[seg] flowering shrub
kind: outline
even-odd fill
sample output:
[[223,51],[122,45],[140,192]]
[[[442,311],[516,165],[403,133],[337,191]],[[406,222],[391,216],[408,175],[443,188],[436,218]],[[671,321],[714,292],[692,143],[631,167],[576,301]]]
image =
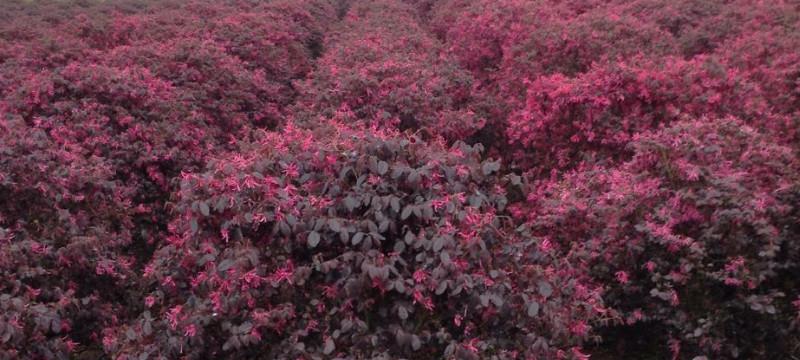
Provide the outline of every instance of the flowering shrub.
[[[501,81],[512,81],[516,78],[558,72],[570,74],[587,70],[591,63],[606,58],[613,59],[643,53],[656,56],[675,53],[673,36],[658,27],[621,12],[613,7],[600,7],[548,1],[530,2],[513,0],[468,2],[454,1],[441,1],[434,7],[431,25],[434,32],[449,40],[450,50],[467,68],[484,76],[492,76]],[[511,73],[502,74],[503,70]]]
[[534,210],[528,215],[532,230],[588,266],[587,271],[608,287],[604,298],[609,306],[620,311],[627,325],[644,322],[639,331],[649,328],[654,341],[670,342],[674,357],[695,356],[752,358],[789,352],[798,343],[789,341],[787,321],[791,321],[794,284],[780,281],[788,269],[797,268],[798,250],[790,243],[796,236],[797,159],[792,149],[774,144],[767,138],[738,120],[727,118],[685,121],[663,130],[636,136],[632,144],[633,158],[618,168],[590,168],[570,173],[563,181],[546,184],[529,195]]
[[800,357],[800,251],[793,243],[800,235],[800,57],[800,9],[795,1],[707,0],[158,0],[1,0],[0,6],[0,122],[0,359],[84,359],[327,358],[499,359],[743,359]]
[[788,142],[797,141],[798,131],[798,111],[800,103],[800,90],[798,80],[800,76],[800,66],[798,62],[798,53],[794,50],[800,43],[800,33],[786,29],[781,26],[774,29],[756,31],[731,41],[718,52],[720,56],[741,71],[742,75],[761,88],[772,112],[776,114],[769,125],[780,139]]
[[646,22],[655,24],[675,37],[682,53],[687,57],[715,52],[717,49],[725,51],[724,44],[741,36],[747,37],[749,33],[782,27],[791,27],[797,20],[797,13],[790,2],[777,1],[771,2],[738,1],[730,2],[713,0],[709,1],[701,1],[681,0],[668,2],[656,0],[639,0],[635,1],[619,1],[619,11],[624,14],[629,14]]
[[3,250],[0,254],[0,308],[0,358],[52,358],[75,349],[75,338],[81,338],[113,318],[114,311],[124,312],[125,303],[121,285],[130,281],[132,258],[120,250],[131,244],[134,210],[128,200],[131,191],[114,180],[113,166],[104,159],[96,156],[83,156],[73,148],[62,146],[50,138],[44,130],[30,127],[18,119],[0,121],[0,167],[0,196],[14,201],[3,201],[0,207],[0,239]]
[[[256,44],[283,59],[295,52],[307,65],[258,63],[237,51],[248,48],[259,36],[226,41],[224,32],[213,38],[214,28],[188,28],[183,22],[211,10],[202,3],[160,4],[172,18],[149,15],[144,8],[114,8],[112,22],[98,16],[109,12],[105,5],[88,5],[85,9],[56,3],[18,6],[31,13],[22,18],[42,26],[32,31],[22,22],[3,25],[3,51],[0,99],[0,192],[6,200],[0,208],[0,232],[2,237],[0,299],[0,358],[63,358],[70,352],[90,353],[101,351],[105,334],[140,314],[138,270],[165,236],[170,216],[168,203],[180,172],[201,168],[210,153],[227,148],[232,136],[247,136],[255,126],[275,127],[294,95],[290,82],[306,75],[313,57],[314,36],[320,37],[326,22],[333,21],[333,8],[321,2],[295,9],[291,4],[272,3],[260,11],[260,17],[248,15],[251,8],[213,5],[221,16],[241,15],[240,19],[294,22],[293,35],[277,34],[270,49],[265,42]],[[48,26],[65,31],[49,41]],[[76,15],[77,23],[64,22],[59,16]],[[159,38],[158,27],[178,38]],[[205,40],[187,40],[203,31]]]
[[[198,357],[204,354],[236,356],[257,352],[277,357],[350,355],[364,358],[388,353],[415,356],[477,358],[489,353],[511,355],[553,354],[557,347],[580,344],[587,331],[570,333],[567,326],[581,323],[603,309],[596,290],[585,286],[576,277],[558,289],[553,288],[554,281],[565,282],[567,275],[531,261],[522,267],[515,260],[525,248],[508,228],[509,222],[501,216],[507,201],[497,162],[480,160],[480,148],[458,143],[449,148],[385,131],[366,130],[333,123],[310,130],[289,126],[280,133],[269,133],[235,153],[211,161],[205,173],[183,175],[177,211],[181,214],[170,226],[174,233],[145,268],[144,280],[152,290],[144,300],[148,311],[133,325],[111,335],[105,349],[119,353]],[[587,301],[587,308],[568,305],[575,301]],[[527,274],[523,279],[513,274],[521,270]]]
[[417,130],[436,136],[443,136],[449,140],[466,140],[485,125],[486,119],[482,116],[480,96],[472,93],[472,77],[441,53],[438,42],[418,25],[412,7],[387,1],[355,3],[338,28],[331,33],[325,46],[328,50],[320,60],[318,68],[309,81],[307,90],[308,108],[330,115],[334,111],[344,108],[351,110],[357,118],[371,124]]
[[[593,62],[598,62],[604,59],[617,60],[640,54],[657,57],[676,53],[673,36],[650,23],[641,21],[633,17],[615,13],[613,9],[600,8],[580,14],[571,19],[559,21],[559,14],[554,14],[541,23],[533,26],[528,22],[512,26],[509,32],[510,36],[504,45],[503,63],[501,67],[506,71],[522,70],[526,74],[545,74],[557,72],[569,75],[587,71]],[[511,80],[511,76],[503,75],[504,79]]]
[[494,2],[484,1],[474,2],[466,1],[450,0],[436,3],[431,10],[433,14],[430,23],[433,32],[446,41],[449,46],[449,52],[460,61],[464,67],[481,77],[486,77],[485,73],[491,71],[497,67],[503,55],[503,45],[508,37],[511,26],[524,22],[534,22],[536,18],[531,14],[530,5],[517,1],[498,1]]
[[587,72],[572,78],[559,74],[544,76],[528,82],[525,103],[509,116],[507,135],[510,141],[526,150],[535,150],[536,161],[548,167],[563,167],[591,157],[606,159],[620,158],[627,155],[626,146],[635,134],[681,119],[700,117],[705,114],[732,115],[755,122],[771,119],[767,102],[759,95],[760,89],[738,73],[711,58],[698,57],[690,61],[671,58],[665,61],[636,60],[598,65]]

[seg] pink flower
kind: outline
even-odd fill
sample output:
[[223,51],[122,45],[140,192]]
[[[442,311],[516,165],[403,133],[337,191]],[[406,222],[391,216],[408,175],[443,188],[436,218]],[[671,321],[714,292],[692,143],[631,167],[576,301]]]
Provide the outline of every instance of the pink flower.
[[645,267],[649,272],[653,272],[655,270],[656,266],[656,265],[653,261],[649,261],[645,263]]
[[419,303],[423,305],[427,310],[431,311],[434,309],[434,305],[432,301],[433,300],[429,298],[424,296],[419,290],[415,290],[413,294],[414,301],[413,302],[414,304]]
[[156,300],[155,297],[151,296],[147,296],[145,299],[145,304],[147,308],[151,308],[155,303]]
[[464,348],[473,353],[478,353],[479,349],[477,347],[479,340],[478,338],[473,338],[468,341],[468,342],[463,344]]
[[316,320],[312,320],[314,319],[310,320],[306,326],[305,330],[309,332],[312,331],[317,331],[318,329],[319,322]]
[[293,179],[299,177],[299,173],[297,165],[293,163],[287,165],[286,166],[283,173],[289,178]]
[[586,336],[588,332],[589,328],[589,326],[583,321],[578,321],[571,326],[570,327],[570,331],[574,334],[578,336]]
[[146,277],[151,277],[154,273],[154,268],[153,264],[147,264],[144,269],[143,273],[143,277],[148,278]]
[[739,256],[738,257],[732,260],[728,263],[725,266],[725,271],[730,272],[734,272],[741,268],[745,266],[745,261],[743,257]]
[[336,297],[338,293],[338,289],[334,286],[323,286],[323,293],[326,298],[332,299],[336,298]]
[[280,282],[285,281],[291,284],[291,280],[293,276],[294,267],[292,261],[287,261],[285,266],[280,268],[273,273],[269,278],[273,286],[277,286]]
[[26,285],[27,291],[27,295],[32,298],[34,299],[38,297],[41,294],[42,290],[37,288],[33,288],[29,286]]
[[70,353],[74,352],[77,347],[80,343],[75,342],[71,339],[67,337],[63,337],[62,340],[64,343],[66,347],[68,352]]
[[196,334],[196,328],[194,324],[191,324],[185,327],[184,337],[185,336],[190,337],[194,337]]
[[623,271],[617,271],[615,274],[615,276],[617,280],[620,284],[627,284],[629,281],[629,276],[627,272]]
[[111,349],[114,345],[116,343],[116,339],[111,333],[107,333],[103,338],[102,340],[103,346],[107,349]]
[[246,273],[242,276],[242,280],[244,283],[242,286],[243,291],[250,288],[258,288],[260,285],[263,278],[258,275],[255,269]]
[[417,269],[413,274],[413,279],[414,279],[416,283],[424,283],[427,279],[427,275],[425,271],[420,269]]
[[31,251],[36,254],[40,255],[45,253],[47,249],[47,246],[41,244],[41,243],[35,241],[31,241]]
[[449,201],[449,197],[445,197],[440,199],[435,199],[431,201],[431,204],[434,209],[434,210],[438,211]]
[[590,355],[582,353],[580,348],[578,347],[572,347],[571,350],[572,353],[575,358],[579,360],[588,360],[590,357]]
[[551,251],[553,248],[553,246],[551,242],[548,238],[546,238],[540,243],[539,247],[541,251],[546,253]]
[[367,182],[372,185],[376,185],[380,183],[381,182],[381,178],[372,174],[368,176]]
[[261,334],[256,327],[253,327],[250,332],[250,336],[254,338],[256,341],[260,341],[262,340],[262,336]]
[[674,290],[672,290],[670,294],[670,301],[671,305],[676,306],[680,304],[680,301],[677,292]]
[[182,306],[180,305],[176,305],[176,306],[169,310],[169,311],[166,316],[170,325],[170,326],[173,330],[176,329],[179,321],[179,315],[182,310]]
[[670,339],[668,342],[670,350],[671,350],[672,354],[672,358],[673,360],[678,359],[680,354],[681,348],[681,344],[680,340],[674,339]]

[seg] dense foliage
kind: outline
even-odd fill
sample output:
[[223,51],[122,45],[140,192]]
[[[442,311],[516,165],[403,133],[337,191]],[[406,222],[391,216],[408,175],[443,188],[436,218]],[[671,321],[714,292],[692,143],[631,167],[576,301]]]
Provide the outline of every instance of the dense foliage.
[[209,358],[352,359],[743,359],[800,357],[800,8],[798,1],[712,0],[109,0],[10,0],[0,5],[0,359],[204,359]]

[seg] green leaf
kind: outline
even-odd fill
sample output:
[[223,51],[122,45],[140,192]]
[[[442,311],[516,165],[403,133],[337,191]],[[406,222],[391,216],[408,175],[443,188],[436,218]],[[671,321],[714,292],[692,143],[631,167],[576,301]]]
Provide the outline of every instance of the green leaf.
[[352,212],[355,208],[359,206],[359,201],[352,197],[349,196],[344,199],[344,204],[348,211]]
[[325,342],[323,350],[323,353],[326,355],[330,355],[335,349],[335,345],[334,341],[330,338],[328,338]]
[[438,252],[441,251],[444,246],[445,241],[444,238],[440,237],[438,237],[434,240],[433,247],[434,252]]
[[224,272],[233,267],[234,263],[234,261],[230,259],[226,259],[221,262],[217,268],[218,271],[220,272]]
[[440,255],[440,259],[444,265],[449,265],[451,261],[451,259],[448,252],[442,252]]
[[410,230],[405,233],[404,240],[405,244],[409,244],[408,245],[412,244],[415,238],[415,236],[412,231],[411,232]]
[[410,185],[416,185],[420,180],[420,175],[418,171],[414,169],[411,169],[409,173],[407,180]]
[[358,245],[363,239],[365,234],[362,232],[358,232],[353,236],[352,241],[352,245]]
[[336,232],[342,231],[341,230],[341,224],[338,219],[329,219],[328,221],[328,225],[331,231]]
[[541,295],[545,297],[546,298],[553,294],[553,289],[551,285],[546,281],[542,280],[538,282],[538,289]]
[[538,315],[539,310],[540,306],[538,302],[532,301],[532,302],[528,304],[527,311],[527,315],[530,317],[534,317]]
[[320,240],[320,235],[317,231],[313,231],[309,233],[308,238],[308,243],[309,247],[314,248],[319,244]]
[[207,217],[210,215],[210,210],[207,202],[204,201],[199,203],[199,208],[202,214]]
[[400,220],[405,220],[411,215],[413,210],[413,206],[411,205],[407,205],[403,210],[400,217],[402,219]]
[[402,306],[401,305],[398,309],[398,315],[400,319],[405,320],[408,318],[408,311]]
[[415,351],[419,350],[421,347],[421,342],[420,338],[416,335],[413,335],[412,337],[411,346],[412,344],[412,349]]
[[499,161],[491,162],[488,161],[483,163],[482,168],[481,168],[484,175],[489,175],[494,172],[498,171],[500,168],[500,163]]
[[437,295],[440,295],[444,293],[447,289],[448,285],[448,281],[445,280],[440,282],[435,291],[436,296]]
[[406,249],[406,243],[402,242],[395,242],[395,244],[392,250],[399,254],[404,252],[403,251]]

